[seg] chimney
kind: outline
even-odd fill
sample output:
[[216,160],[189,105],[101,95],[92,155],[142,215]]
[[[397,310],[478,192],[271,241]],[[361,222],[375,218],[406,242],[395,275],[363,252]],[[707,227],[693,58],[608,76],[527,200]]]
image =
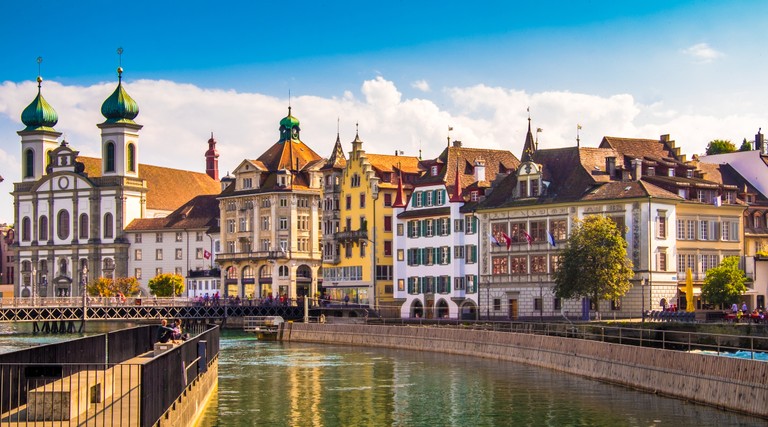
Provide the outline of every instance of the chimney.
[[637,158],[632,160],[632,164],[634,172],[633,180],[638,181],[642,178],[642,160]]
[[616,169],[616,157],[612,156],[605,157],[606,171],[612,179],[615,175]]
[[754,148],[762,153],[764,152],[764,136],[761,132],[761,128],[759,128],[758,132],[755,136],[755,146]]
[[462,147],[462,142],[458,140],[454,140],[453,143],[453,147],[460,148]]
[[485,161],[481,158],[479,158],[475,160],[474,169],[474,175],[475,181],[485,181]]

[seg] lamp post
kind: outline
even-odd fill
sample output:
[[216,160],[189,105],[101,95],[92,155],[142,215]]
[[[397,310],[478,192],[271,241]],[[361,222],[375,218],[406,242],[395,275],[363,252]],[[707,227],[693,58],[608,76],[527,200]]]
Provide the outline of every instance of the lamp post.
[[640,279],[641,291],[641,322],[645,324],[645,316],[646,318],[645,309],[645,289],[644,291],[645,286],[646,278],[642,278]]
[[32,305],[34,308],[35,304],[36,288],[37,272],[36,268],[33,263],[31,274],[30,281]]
[[86,319],[87,295],[87,274],[88,270],[87,265],[83,265],[81,275],[81,291],[82,297],[83,315],[83,319]]

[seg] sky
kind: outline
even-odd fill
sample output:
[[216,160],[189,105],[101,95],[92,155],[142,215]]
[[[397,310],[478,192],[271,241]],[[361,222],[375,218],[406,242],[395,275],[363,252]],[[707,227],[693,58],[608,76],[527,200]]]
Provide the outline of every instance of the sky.
[[60,116],[55,129],[82,155],[100,157],[100,106],[117,85],[116,67],[122,64],[124,87],[140,106],[139,163],[204,172],[207,141],[213,132],[220,153],[219,166],[222,176],[246,159],[254,159],[278,140],[279,122],[290,106],[301,124],[303,142],[323,157],[329,156],[338,133],[348,153],[357,129],[368,153],[437,156],[451,137],[469,147],[505,149],[520,157],[530,114],[532,130],[539,128],[539,149],[576,145],[577,128],[581,146],[597,146],[603,136],[651,138],[668,133],[686,155],[701,154],[712,139],[752,140],[760,127],[767,127],[768,57],[765,30],[768,1],[503,1],[269,2],[149,1],[115,2],[42,0],[34,2],[3,1],[4,20],[0,28],[0,176],[0,223],[13,223],[13,183],[21,180],[20,114],[37,94],[38,56],[43,95]]

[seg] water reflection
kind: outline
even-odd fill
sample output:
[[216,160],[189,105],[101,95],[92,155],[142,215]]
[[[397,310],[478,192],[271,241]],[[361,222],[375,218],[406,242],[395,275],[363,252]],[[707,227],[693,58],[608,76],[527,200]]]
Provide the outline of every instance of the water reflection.
[[201,422],[202,426],[493,426],[501,425],[590,426],[718,425],[724,426],[764,424],[760,420],[593,381],[549,370],[499,361],[409,351],[259,342],[247,335],[225,331],[221,344],[219,390]]

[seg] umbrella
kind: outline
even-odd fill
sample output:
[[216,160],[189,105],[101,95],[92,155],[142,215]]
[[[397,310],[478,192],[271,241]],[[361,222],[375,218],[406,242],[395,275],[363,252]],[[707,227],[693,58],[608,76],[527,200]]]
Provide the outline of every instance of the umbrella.
[[686,295],[686,312],[694,312],[695,309],[694,304],[694,300],[693,281],[691,268],[688,268],[686,272],[686,291],[685,289]]

